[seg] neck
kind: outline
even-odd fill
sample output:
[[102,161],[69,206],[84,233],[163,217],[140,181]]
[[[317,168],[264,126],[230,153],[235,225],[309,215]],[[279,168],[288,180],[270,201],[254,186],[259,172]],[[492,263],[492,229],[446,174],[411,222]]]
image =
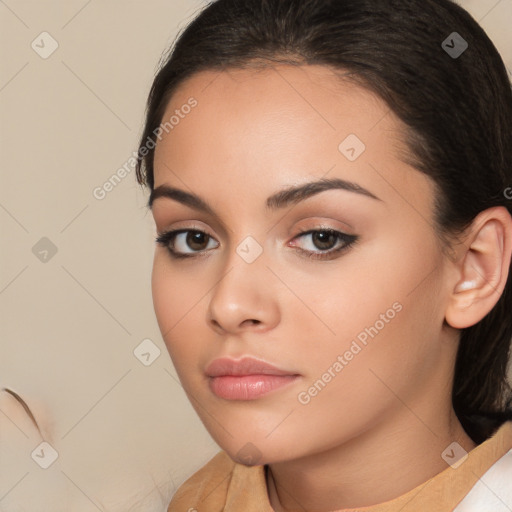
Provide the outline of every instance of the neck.
[[441,455],[449,445],[456,441],[469,453],[476,445],[463,429],[451,406],[446,415],[434,414],[418,417],[408,409],[404,409],[393,419],[379,424],[341,445],[327,451],[292,460],[268,465],[268,479],[269,499],[275,512],[325,512],[342,509],[370,506],[391,500],[413,489],[449,467]]

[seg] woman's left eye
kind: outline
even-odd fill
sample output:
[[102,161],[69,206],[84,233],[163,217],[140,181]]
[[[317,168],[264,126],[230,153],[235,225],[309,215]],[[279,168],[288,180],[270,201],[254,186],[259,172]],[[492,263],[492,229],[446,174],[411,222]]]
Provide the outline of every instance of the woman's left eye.
[[[337,254],[347,250],[356,243],[359,237],[356,235],[351,235],[330,229],[321,229],[317,230],[311,230],[300,233],[295,239],[309,237],[311,241],[309,245],[310,249],[306,249],[298,248],[299,252],[303,253],[308,257],[314,259],[330,259]],[[315,248],[321,251],[316,253]]]
[[[310,237],[310,249],[306,249],[297,247],[293,244],[301,254],[313,259],[332,259],[334,255],[347,250],[356,243],[359,237],[355,235],[351,235],[330,229],[319,229],[301,232],[293,240]],[[167,249],[172,258],[182,258],[195,257],[213,247],[208,247],[209,242],[214,241],[213,237],[200,230],[192,229],[181,229],[162,233],[156,238],[156,242]],[[319,249],[318,252],[313,249]],[[217,245],[212,248],[219,247]],[[187,248],[191,250],[187,252]]]

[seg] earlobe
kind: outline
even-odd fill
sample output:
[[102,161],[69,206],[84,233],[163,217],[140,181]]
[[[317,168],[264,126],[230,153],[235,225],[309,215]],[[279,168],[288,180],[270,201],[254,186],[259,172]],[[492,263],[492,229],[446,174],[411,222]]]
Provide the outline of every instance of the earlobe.
[[507,209],[503,207],[494,207],[480,213],[474,220],[467,232],[465,243],[465,253],[453,269],[457,274],[457,281],[450,295],[445,314],[446,322],[452,327],[462,329],[476,324],[490,312],[497,303],[503,292],[508,278],[512,248],[512,219]]

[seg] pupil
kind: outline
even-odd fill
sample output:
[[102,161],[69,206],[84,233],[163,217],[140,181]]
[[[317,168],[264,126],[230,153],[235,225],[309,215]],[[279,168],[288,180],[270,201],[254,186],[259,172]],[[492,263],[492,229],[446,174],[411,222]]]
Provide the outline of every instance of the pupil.
[[[187,244],[193,249],[201,250],[204,247],[201,247],[205,242],[206,235],[204,233],[198,232],[190,232],[187,236]],[[193,245],[199,245],[199,247]]]
[[[318,240],[320,245],[321,246],[317,246],[317,248],[322,249],[329,249],[332,244],[333,240],[335,237],[334,233],[325,231],[321,231],[321,232],[314,233],[314,241]],[[315,245],[317,245],[316,242]],[[324,246],[321,245],[323,244]]]

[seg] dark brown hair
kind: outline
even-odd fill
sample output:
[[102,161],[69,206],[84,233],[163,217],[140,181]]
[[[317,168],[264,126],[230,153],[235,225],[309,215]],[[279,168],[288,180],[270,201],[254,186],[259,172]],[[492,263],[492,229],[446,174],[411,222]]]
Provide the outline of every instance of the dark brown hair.
[[[504,192],[512,183],[512,90],[505,66],[497,50],[478,23],[461,7],[450,0],[218,0],[209,4],[176,39],[154,81],[149,95],[145,125],[140,144],[136,172],[138,183],[154,188],[153,164],[154,150],[141,152],[149,147],[148,141],[156,142],[155,132],[160,125],[167,104],[178,86],[199,71],[250,67],[255,65],[285,63],[297,65],[320,64],[350,75],[353,80],[380,96],[407,128],[408,163],[431,178],[437,186],[435,227],[443,242],[466,229],[479,212],[494,206],[505,206],[511,212],[512,202]],[[490,436],[511,415],[511,391],[506,377],[512,336],[512,291],[509,277],[505,290],[493,310],[476,325],[462,330],[454,377],[453,402],[455,410],[466,432],[478,443]],[[448,50],[464,40],[468,48],[459,56]]]

